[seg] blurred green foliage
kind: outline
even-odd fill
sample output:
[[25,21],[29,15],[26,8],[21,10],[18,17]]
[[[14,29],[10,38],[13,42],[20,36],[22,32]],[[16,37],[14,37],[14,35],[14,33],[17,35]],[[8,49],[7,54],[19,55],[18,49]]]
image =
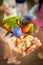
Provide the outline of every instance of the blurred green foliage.
[[3,18],[2,14],[1,16],[0,14],[0,22],[2,22]]
[[[0,23],[3,19],[3,12],[0,11]],[[3,1],[4,0],[0,0],[0,5],[2,5]]]
[[3,12],[0,11],[0,22],[2,22],[3,18]]
[[0,0],[0,5],[2,5],[3,1],[4,0]]
[[27,4],[27,5],[32,7],[34,4],[34,0],[26,0]]

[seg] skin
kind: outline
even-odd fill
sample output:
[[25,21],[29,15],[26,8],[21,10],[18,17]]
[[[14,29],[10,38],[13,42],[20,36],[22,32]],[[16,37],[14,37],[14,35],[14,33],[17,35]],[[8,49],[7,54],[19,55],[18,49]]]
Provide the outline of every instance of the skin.
[[[13,56],[12,50],[9,45],[8,42],[10,41],[7,41],[6,37],[3,35],[5,35],[5,31],[0,27],[0,32],[1,30],[0,35],[1,33],[0,37],[0,41],[3,42],[5,50],[4,48],[4,54],[6,58],[4,59],[8,59],[7,62],[9,64],[13,64],[11,63],[16,64],[20,64],[21,62],[14,57],[16,56]],[[3,33],[3,31],[4,31],[4,32]]]
[[34,2],[38,3],[40,1],[38,0],[34,0]]
[[[41,43],[39,39],[35,37],[35,39],[34,37],[31,41],[33,45],[31,45],[31,47],[27,49],[29,50],[24,51],[22,55],[23,57],[27,55],[26,54],[28,55],[33,51],[41,46]],[[23,38],[22,35],[20,40],[22,41],[20,42],[23,42]],[[13,43],[14,41],[14,37],[12,37]]]
[[0,11],[1,11],[6,14],[8,15],[12,14],[10,12],[5,5],[1,5],[0,7]]

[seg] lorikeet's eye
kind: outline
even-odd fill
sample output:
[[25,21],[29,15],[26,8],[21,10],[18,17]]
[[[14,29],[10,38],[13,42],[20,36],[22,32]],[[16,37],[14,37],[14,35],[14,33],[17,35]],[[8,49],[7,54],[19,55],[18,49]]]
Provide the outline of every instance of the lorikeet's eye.
[[28,21],[28,19],[24,19],[22,22],[23,25],[27,25],[31,22],[30,18]]

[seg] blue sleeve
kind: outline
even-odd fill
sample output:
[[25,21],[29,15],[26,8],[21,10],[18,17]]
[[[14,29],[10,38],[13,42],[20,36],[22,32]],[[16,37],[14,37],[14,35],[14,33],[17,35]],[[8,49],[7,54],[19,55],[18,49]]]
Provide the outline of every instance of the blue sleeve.
[[37,6],[38,5],[34,5],[30,10],[28,14],[34,17],[33,18],[33,19],[37,19],[37,17],[35,15],[35,10]]

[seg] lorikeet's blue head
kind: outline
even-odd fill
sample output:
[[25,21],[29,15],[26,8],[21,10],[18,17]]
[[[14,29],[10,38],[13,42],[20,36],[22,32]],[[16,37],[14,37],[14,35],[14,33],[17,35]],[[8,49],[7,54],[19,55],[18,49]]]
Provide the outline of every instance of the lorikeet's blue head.
[[31,24],[32,16],[28,15],[25,15],[23,21],[21,23],[24,25],[28,25],[30,22]]

